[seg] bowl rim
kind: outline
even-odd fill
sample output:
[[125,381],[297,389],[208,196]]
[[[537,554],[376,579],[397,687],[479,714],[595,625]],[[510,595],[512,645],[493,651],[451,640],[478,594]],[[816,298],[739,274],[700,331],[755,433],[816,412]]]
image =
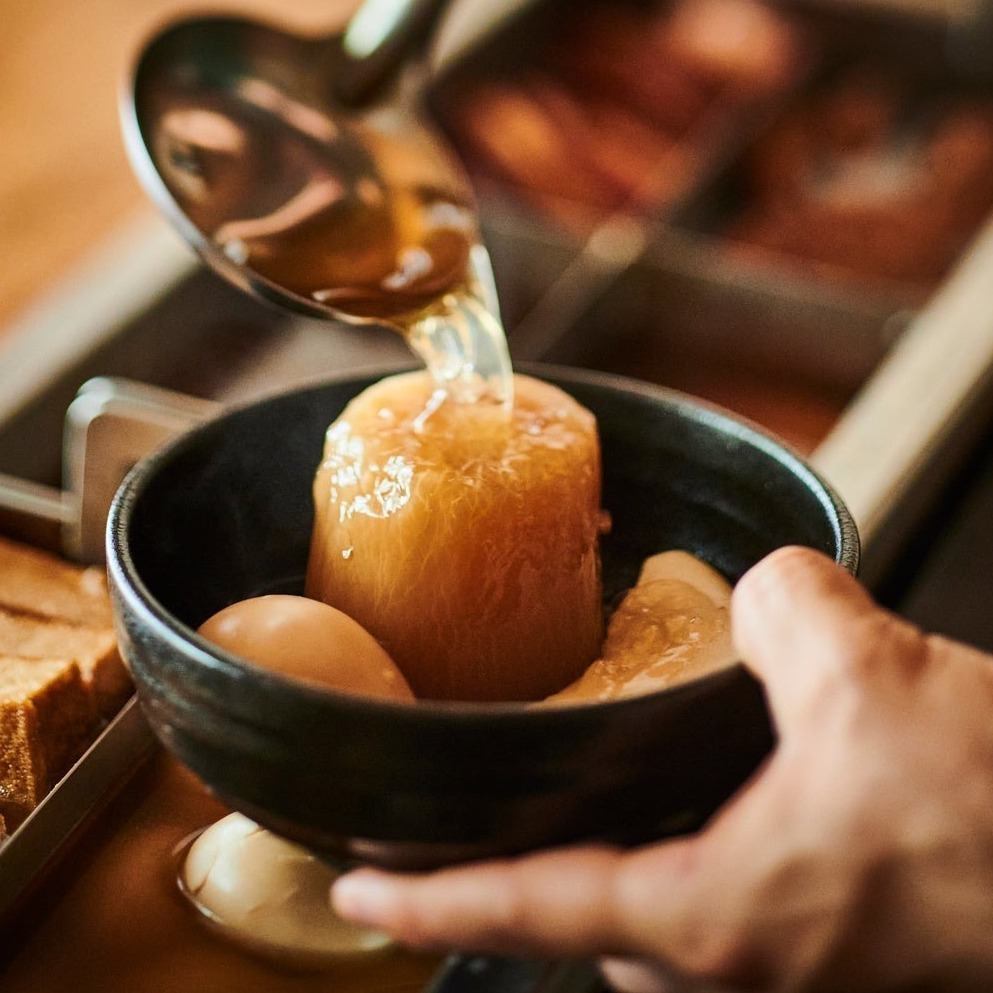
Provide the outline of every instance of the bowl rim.
[[[128,473],[114,497],[108,517],[106,536],[107,569],[116,593],[157,638],[201,666],[218,671],[230,678],[251,678],[272,689],[312,705],[329,700],[350,710],[377,712],[395,719],[414,715],[460,722],[475,722],[497,717],[533,721],[569,723],[597,714],[637,708],[658,697],[692,696],[703,689],[739,679],[749,670],[742,661],[655,692],[617,699],[541,707],[534,701],[498,701],[494,702],[419,700],[412,703],[347,693],[279,674],[217,647],[170,613],[148,589],[132,558],[129,541],[130,523],[135,506],[161,468],[244,411],[281,398],[351,383],[372,383],[383,377],[416,369],[417,365],[392,363],[326,374],[233,406],[184,433],[138,463]],[[515,371],[550,381],[554,386],[600,386],[660,402],[680,416],[718,431],[724,436],[754,446],[799,477],[827,513],[839,551],[834,560],[854,576],[859,572],[860,541],[853,515],[828,482],[785,442],[755,423],[716,404],[676,390],[615,374],[542,363],[515,363]]]

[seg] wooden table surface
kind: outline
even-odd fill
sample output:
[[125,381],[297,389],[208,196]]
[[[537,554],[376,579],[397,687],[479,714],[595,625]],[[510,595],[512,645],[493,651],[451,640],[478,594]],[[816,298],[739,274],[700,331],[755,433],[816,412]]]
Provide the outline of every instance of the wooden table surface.
[[4,47],[0,68],[0,133],[4,138],[0,157],[0,330],[61,274],[145,202],[124,155],[117,119],[117,91],[131,56],[141,38],[164,19],[202,7],[213,11],[231,9],[272,17],[305,31],[329,29],[343,21],[355,0],[215,0],[197,5],[177,0],[0,0]]

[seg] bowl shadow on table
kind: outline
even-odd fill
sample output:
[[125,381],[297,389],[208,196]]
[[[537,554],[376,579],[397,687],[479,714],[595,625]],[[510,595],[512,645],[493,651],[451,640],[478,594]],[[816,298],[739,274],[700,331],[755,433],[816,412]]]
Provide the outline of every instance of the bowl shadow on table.
[[[753,772],[772,746],[773,734],[761,689],[740,665],[669,691],[613,703],[547,710],[508,704],[394,704],[309,689],[240,662],[193,634],[203,619],[233,601],[265,591],[299,588],[311,537],[311,482],[328,422],[375,377],[332,382],[283,395],[233,412],[191,434],[138,468],[118,495],[108,530],[110,574],[121,642],[147,716],[159,739],[226,801],[265,825],[339,861],[368,861],[391,867],[420,868],[590,839],[634,844],[699,826]],[[733,581],[775,547],[799,542],[820,549],[854,572],[859,540],[845,508],[804,464],[765,435],[685,397],[616,377],[541,367],[532,370],[570,392],[597,415],[604,453],[604,503],[614,522],[602,549],[606,604],[634,582],[642,558],[665,548],[684,548],[704,558]]]

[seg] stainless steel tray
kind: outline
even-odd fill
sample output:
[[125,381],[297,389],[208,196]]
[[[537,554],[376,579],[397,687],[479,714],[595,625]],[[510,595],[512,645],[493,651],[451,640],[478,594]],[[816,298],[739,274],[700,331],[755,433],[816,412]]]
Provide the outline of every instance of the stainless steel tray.
[[47,868],[63,855],[73,839],[149,756],[155,746],[155,740],[139,709],[136,698],[132,698],[47,796],[0,847],[0,924],[27,898],[43,876]]
[[[753,261],[723,252],[720,216],[730,208],[727,188],[744,154],[778,117],[849,59],[877,59],[937,82],[950,93],[978,90],[993,96],[988,76],[979,75],[967,52],[987,38],[979,10],[964,4],[939,4],[924,0],[883,0],[859,5],[807,0],[776,4],[802,30],[816,38],[810,66],[787,88],[701,135],[703,167],[691,187],[673,202],[634,216],[606,216],[583,238],[570,233],[525,202],[516,187],[488,179],[483,190],[483,214],[491,219],[488,234],[504,308],[512,324],[512,342],[522,357],[584,362],[592,340],[633,323],[670,350],[704,356],[731,349],[735,362],[766,371],[787,372],[851,394],[859,388],[930,295],[923,289],[868,279],[836,284],[775,260]],[[520,4],[518,16],[484,41],[479,58],[446,64],[429,89],[428,102],[455,136],[459,127],[445,116],[448,90],[463,98],[465,89],[513,64],[513,73],[525,80],[530,67],[542,72],[542,32],[556,33],[555,0]],[[507,59],[504,49],[516,42],[521,58]],[[610,306],[594,306],[606,297]]]

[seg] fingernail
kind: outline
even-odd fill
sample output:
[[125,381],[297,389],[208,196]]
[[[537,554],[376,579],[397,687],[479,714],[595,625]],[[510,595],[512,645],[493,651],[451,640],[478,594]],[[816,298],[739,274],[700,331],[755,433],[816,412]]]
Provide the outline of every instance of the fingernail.
[[331,894],[333,907],[340,916],[359,923],[373,925],[382,924],[393,901],[394,888],[390,881],[377,874],[361,870],[341,877],[333,885]]

